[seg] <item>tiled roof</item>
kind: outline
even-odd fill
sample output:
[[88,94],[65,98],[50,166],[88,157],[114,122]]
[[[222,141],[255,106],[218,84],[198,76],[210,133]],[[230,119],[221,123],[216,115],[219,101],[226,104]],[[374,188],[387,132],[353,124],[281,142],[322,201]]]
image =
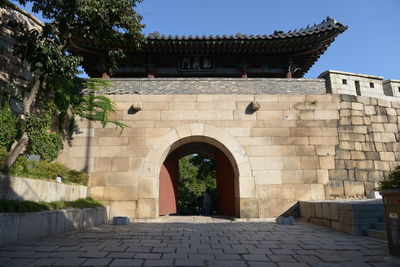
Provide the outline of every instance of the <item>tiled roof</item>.
[[307,26],[306,28],[287,32],[275,30],[273,34],[267,35],[249,35],[240,33],[229,35],[198,35],[193,36],[191,35],[188,36],[184,35],[181,36],[177,35],[160,35],[159,32],[154,32],[147,35],[147,40],[264,40],[281,39],[294,37],[298,37],[316,34],[322,32],[329,31],[335,29],[343,31],[347,29],[347,26],[345,26],[331,17],[327,17],[327,19],[322,21],[320,24],[315,24],[312,26]]

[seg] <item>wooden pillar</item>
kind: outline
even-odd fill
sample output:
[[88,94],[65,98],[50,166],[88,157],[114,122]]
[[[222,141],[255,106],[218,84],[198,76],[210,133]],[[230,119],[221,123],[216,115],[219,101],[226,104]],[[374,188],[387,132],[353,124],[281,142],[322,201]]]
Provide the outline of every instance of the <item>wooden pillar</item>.
[[288,70],[288,72],[286,74],[286,78],[292,78],[292,74],[290,70]]

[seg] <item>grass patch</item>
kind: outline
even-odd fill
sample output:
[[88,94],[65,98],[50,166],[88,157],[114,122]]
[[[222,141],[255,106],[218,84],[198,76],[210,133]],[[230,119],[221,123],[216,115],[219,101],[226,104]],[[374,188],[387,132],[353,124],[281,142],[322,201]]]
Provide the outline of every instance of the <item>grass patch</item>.
[[99,201],[95,200],[91,198],[86,198],[84,199],[80,199],[73,201],[67,201],[45,202],[22,201],[14,200],[0,200],[0,213],[15,213],[34,212],[38,212],[52,210],[58,210],[75,208],[78,209],[90,208],[101,207],[105,205]]

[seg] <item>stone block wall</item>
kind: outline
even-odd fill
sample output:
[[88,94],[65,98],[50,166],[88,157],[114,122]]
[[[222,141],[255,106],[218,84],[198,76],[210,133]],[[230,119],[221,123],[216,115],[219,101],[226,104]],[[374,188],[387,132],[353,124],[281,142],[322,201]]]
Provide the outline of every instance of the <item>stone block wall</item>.
[[[158,177],[162,163],[171,149],[187,140],[208,142],[226,153],[235,168],[236,203],[241,209],[239,213],[241,217],[272,217],[281,215],[300,200],[306,201],[336,198],[362,197],[374,188],[379,180],[399,163],[399,102],[391,102],[381,99],[343,95],[186,95],[170,94],[160,95],[118,94],[108,96],[116,102],[117,110],[112,117],[130,126],[121,131],[110,126],[103,128],[99,124],[86,121],[79,121],[80,132],[75,136],[71,147],[65,149],[59,160],[78,170],[88,170],[90,174],[90,196],[104,201],[110,205],[112,215],[127,215],[134,218],[155,218],[158,213]],[[259,102],[261,109],[249,112],[249,107],[253,101]],[[129,112],[134,103],[142,107],[138,112]]]
[[[340,97],[328,95],[151,95],[121,94],[123,95],[108,95],[116,102],[117,111],[112,117],[130,126],[121,132],[113,127],[102,128],[99,124],[83,121],[79,122],[80,132],[74,138],[72,147],[64,151],[59,160],[78,170],[86,169],[91,173],[90,186],[90,196],[104,201],[110,205],[112,215],[128,215],[132,217],[156,217],[158,206],[158,174],[162,165],[161,154],[167,153],[170,146],[184,138],[193,136],[209,140],[217,140],[235,160],[232,165],[238,169],[236,179],[237,201],[244,210],[240,213],[250,217],[271,217],[278,216],[294,205],[299,200],[318,200],[325,199],[324,185],[329,182],[329,171],[335,168],[335,148],[338,143],[337,123],[339,119]],[[248,108],[252,101],[260,102],[260,110],[249,113]],[[135,113],[127,112],[134,102],[140,102],[142,109]]]
[[389,101],[381,99],[348,95],[341,95],[340,108],[339,112],[340,118],[338,124],[338,146],[336,147],[335,164],[335,169],[329,171],[329,182],[326,188],[326,198],[341,197],[361,197],[370,192],[376,187],[378,182],[398,165],[400,161],[400,136],[399,132],[400,120],[400,102]]
[[[383,77],[377,76],[360,74],[338,71],[332,70],[328,70],[319,75],[320,78],[325,78],[327,85],[327,93],[340,94],[358,95],[365,96],[383,98],[385,97],[382,81],[383,81]],[[357,82],[359,86],[359,91],[357,94],[356,86]]]
[[392,80],[385,80],[383,83],[383,87],[385,94],[385,95],[389,96],[400,97],[400,80],[394,80],[390,79]]
[[364,235],[364,231],[370,228],[372,223],[382,221],[384,217],[384,209],[382,200],[358,200],[338,201],[300,201],[299,206],[300,216],[310,222],[316,224],[328,227],[338,231],[342,231],[354,235]]

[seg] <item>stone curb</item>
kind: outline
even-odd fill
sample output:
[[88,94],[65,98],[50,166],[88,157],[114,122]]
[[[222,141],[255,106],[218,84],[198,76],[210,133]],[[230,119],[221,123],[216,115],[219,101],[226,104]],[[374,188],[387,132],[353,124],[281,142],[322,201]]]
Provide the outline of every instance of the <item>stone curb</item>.
[[108,207],[96,207],[97,208],[59,210],[27,213],[0,213],[0,247],[26,241],[30,241],[53,235],[75,230],[83,229],[103,224],[108,221]]

